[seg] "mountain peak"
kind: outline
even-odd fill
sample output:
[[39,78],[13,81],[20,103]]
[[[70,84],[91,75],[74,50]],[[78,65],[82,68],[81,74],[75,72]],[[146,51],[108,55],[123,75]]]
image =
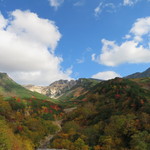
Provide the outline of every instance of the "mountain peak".
[[143,72],[150,72],[150,67],[145,71]]
[[139,78],[150,77],[150,68],[148,68],[148,69],[142,72],[138,72],[127,76],[124,78]]
[[0,71],[0,79],[8,77],[10,77],[6,74],[8,73],[1,73]]

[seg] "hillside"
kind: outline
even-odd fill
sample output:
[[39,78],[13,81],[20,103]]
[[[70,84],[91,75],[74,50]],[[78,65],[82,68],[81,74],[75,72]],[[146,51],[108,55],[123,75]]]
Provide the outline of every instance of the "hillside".
[[76,80],[76,82],[75,86],[74,86],[69,90],[62,94],[63,95],[58,98],[58,99],[62,105],[64,105],[66,107],[70,107],[78,105],[81,102],[78,100],[83,99],[82,102],[84,102],[84,99],[82,98],[86,93],[90,91],[90,89],[94,87],[97,84],[103,81],[95,79],[87,78],[88,79],[84,78],[79,78],[81,79]]
[[108,81],[102,82],[96,85],[88,92],[78,101],[81,101],[86,98],[85,102],[80,104],[80,106],[72,112],[67,115],[62,128],[62,132],[58,133],[56,137],[53,140],[50,145],[51,148],[61,148],[73,150],[78,146],[81,147],[78,149],[107,150],[149,150],[150,148],[150,114],[150,91],[144,89],[136,83],[127,79],[116,78]]
[[90,79],[82,78],[81,78],[77,80],[72,80],[70,81],[66,80],[62,80],[56,81],[52,83],[48,86],[43,86],[27,85],[23,86],[30,91],[35,91],[45,95],[51,98],[54,98],[60,100],[70,99],[75,99],[80,95],[81,95],[86,92],[89,88],[102,81],[97,79],[93,79],[89,78]]
[[[150,78],[127,79],[121,78],[116,78],[112,80],[104,81],[93,79],[87,79],[83,78],[76,80],[74,85],[66,90],[64,90],[58,100],[59,105],[52,102],[48,99],[43,97],[40,99],[41,93],[36,97],[34,96],[35,92],[32,92],[24,88],[9,78],[7,74],[1,72],[0,77],[1,94],[5,97],[0,97],[0,130],[1,134],[0,139],[0,149],[25,150],[32,150],[40,147],[41,140],[50,137],[46,145],[46,148],[77,150],[150,150]],[[67,86],[69,81],[62,80],[53,83],[52,86],[57,88]],[[57,123],[62,121],[62,129],[60,132],[60,124]]]
[[24,85],[25,88],[31,91],[34,91],[45,95],[51,98],[57,98],[59,97],[69,90],[74,86],[76,85],[76,81],[74,80],[69,81],[67,80],[58,80],[60,81],[56,81],[52,83],[48,86],[42,86],[28,85]]
[[150,77],[150,68],[149,68],[143,72],[138,72],[127,76],[124,78],[129,78],[127,79],[132,78],[141,78]]
[[61,106],[56,104],[48,97],[35,92],[32,92],[26,89],[12,80],[6,73],[0,73],[0,150],[33,150],[39,147],[41,140],[47,136],[54,134],[59,131],[59,128],[55,122],[56,120],[60,120],[63,116],[64,112]]
[[0,73],[0,95],[3,95],[5,97],[9,97],[16,96],[22,98],[30,98],[34,96],[35,97],[41,99],[48,99],[48,97],[44,95],[40,94],[36,92],[32,92],[30,91],[18,84],[14,81],[5,73]]

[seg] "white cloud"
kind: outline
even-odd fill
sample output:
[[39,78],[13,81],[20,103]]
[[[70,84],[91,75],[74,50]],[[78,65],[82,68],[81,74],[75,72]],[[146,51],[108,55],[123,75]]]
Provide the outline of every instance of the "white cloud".
[[84,63],[85,59],[83,58],[79,59],[76,59],[77,63],[79,64]]
[[100,72],[92,76],[92,78],[100,79],[105,80],[114,79],[112,78],[118,77],[122,77],[120,75],[113,71],[107,71],[103,72]]
[[91,57],[92,61],[95,61],[96,60],[95,56],[96,58],[96,54],[92,54]]
[[134,4],[133,1],[134,0],[124,0],[123,3],[124,6],[128,6],[126,5],[130,6]]
[[2,29],[7,25],[7,21],[0,12],[0,22],[1,20],[0,25],[0,29]]
[[53,7],[57,10],[57,8],[65,1],[63,0],[49,0],[50,6]]
[[97,57],[94,53],[92,56],[92,60],[104,65],[111,66],[116,66],[120,64],[127,63],[150,63],[150,49],[149,44],[150,46],[150,41],[148,40],[147,40],[147,44],[145,39],[149,39],[150,39],[150,17],[145,17],[147,18],[141,18],[136,21],[130,31],[130,32],[127,37],[130,37],[130,40],[127,40],[120,44],[120,45],[115,42],[116,41],[111,41],[104,39],[102,39],[102,45],[103,43],[102,49],[102,53],[98,56]]
[[57,27],[54,22],[49,20],[40,18],[34,13],[27,11],[16,10],[10,13],[10,18],[6,19],[1,15],[0,18],[0,22],[4,22],[0,29],[0,65],[1,71],[6,72],[16,81],[23,84],[30,84],[28,83],[34,84],[47,85],[52,82],[59,79],[69,79],[70,72],[63,72],[60,64],[63,60],[61,57],[55,56],[54,52],[57,45],[61,37],[61,35]]
[[77,6],[83,6],[85,2],[84,0],[81,0],[76,2],[72,5]]
[[94,14],[95,16],[99,16],[102,11],[102,7],[103,3],[99,3],[99,4],[94,10]]
[[97,17],[104,11],[111,13],[115,11],[116,7],[113,3],[104,3],[100,2],[98,6],[94,9],[94,15]]
[[150,17],[145,17],[147,18],[143,18],[137,19],[137,20],[133,25],[130,31],[130,32],[134,37],[135,40],[140,41],[141,41],[143,36],[149,34],[150,34]]
[[139,1],[141,0],[123,0],[123,5],[126,6],[132,6],[134,5]]

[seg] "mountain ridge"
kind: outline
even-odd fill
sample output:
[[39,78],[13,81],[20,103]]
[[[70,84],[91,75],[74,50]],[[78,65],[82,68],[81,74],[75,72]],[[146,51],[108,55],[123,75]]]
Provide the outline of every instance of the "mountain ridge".
[[132,78],[139,78],[150,77],[150,66],[149,68],[142,72],[137,72],[132,74],[125,77],[123,77],[129,79]]
[[77,86],[86,84],[86,86],[89,82],[88,81],[94,82],[98,82],[102,81],[98,79],[86,78],[88,79],[84,78],[80,78],[77,80],[69,80],[71,81],[65,80],[61,80],[63,79],[54,82],[52,83],[48,86],[41,86],[29,85],[25,85],[23,86],[29,90],[34,91],[35,91],[48,96],[52,98],[58,98],[62,96],[62,95],[66,93],[73,88],[75,88]]
[[29,98],[33,96],[37,97],[35,98],[46,99],[51,99],[46,96],[36,92],[33,92],[25,88],[19,84],[17,83],[9,77],[7,73],[0,73],[0,95],[4,96],[5,97],[9,97],[16,96],[22,98]]

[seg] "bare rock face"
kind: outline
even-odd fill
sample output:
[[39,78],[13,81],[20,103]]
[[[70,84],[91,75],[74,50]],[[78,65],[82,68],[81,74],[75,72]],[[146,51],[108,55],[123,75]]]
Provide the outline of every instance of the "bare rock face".
[[57,98],[59,97],[67,91],[71,89],[71,88],[77,84],[77,82],[73,80],[70,81],[66,80],[58,80],[60,81],[56,81],[51,84],[48,86],[39,86],[29,85],[23,86],[26,88],[32,91],[35,91],[42,94],[46,95],[52,98]]
[[47,86],[46,88],[46,86],[42,86],[28,85],[24,85],[25,88],[31,91],[40,93],[46,95]]

